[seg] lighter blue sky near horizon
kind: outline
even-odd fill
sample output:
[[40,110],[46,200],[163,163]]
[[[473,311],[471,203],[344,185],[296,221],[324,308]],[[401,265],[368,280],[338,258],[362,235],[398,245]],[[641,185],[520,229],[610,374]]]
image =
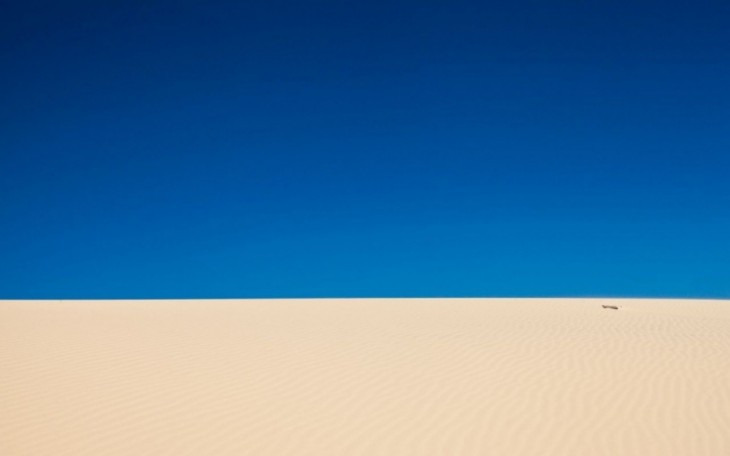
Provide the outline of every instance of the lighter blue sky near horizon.
[[726,2],[326,2],[260,1],[232,2],[52,2],[11,2],[0,20],[0,298],[134,298],[460,296],[645,296],[730,298],[730,4]]

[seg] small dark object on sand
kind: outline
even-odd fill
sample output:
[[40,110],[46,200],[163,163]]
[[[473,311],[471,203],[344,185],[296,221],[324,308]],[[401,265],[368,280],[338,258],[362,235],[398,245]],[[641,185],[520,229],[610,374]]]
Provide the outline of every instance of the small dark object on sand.
[[610,309],[617,310],[620,308],[618,306],[608,305],[602,305],[602,308],[606,309]]

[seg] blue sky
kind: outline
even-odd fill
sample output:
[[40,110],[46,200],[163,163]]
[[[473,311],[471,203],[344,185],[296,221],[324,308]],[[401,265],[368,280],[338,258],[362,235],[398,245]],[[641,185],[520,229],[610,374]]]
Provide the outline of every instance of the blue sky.
[[0,20],[0,298],[164,298],[379,296],[621,296],[730,297],[730,14],[728,2],[392,2],[205,1],[71,2],[13,2]]

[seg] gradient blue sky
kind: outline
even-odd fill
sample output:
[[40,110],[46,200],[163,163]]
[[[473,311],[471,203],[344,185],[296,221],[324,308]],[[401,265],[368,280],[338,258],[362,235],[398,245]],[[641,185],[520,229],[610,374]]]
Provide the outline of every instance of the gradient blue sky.
[[374,296],[603,296],[730,297],[730,2],[616,1],[597,2],[209,1],[70,1],[5,3],[0,22],[0,298],[157,298]]

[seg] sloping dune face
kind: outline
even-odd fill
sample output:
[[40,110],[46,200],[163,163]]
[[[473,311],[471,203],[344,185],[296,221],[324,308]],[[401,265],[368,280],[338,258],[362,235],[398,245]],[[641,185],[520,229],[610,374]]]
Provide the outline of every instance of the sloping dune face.
[[355,299],[347,300],[36,301],[0,301],[0,454],[5,456],[68,455],[450,455],[730,455],[730,301],[655,300]]

